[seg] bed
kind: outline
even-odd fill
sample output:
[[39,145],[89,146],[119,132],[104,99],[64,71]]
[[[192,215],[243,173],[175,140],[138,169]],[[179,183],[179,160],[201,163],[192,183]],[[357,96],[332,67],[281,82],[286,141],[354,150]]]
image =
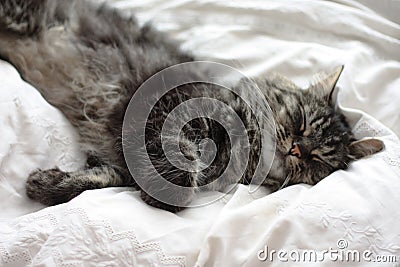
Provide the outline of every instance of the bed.
[[[394,266],[400,263],[400,142],[400,20],[400,2],[393,0],[369,1],[338,0],[334,1],[212,0],[114,0],[111,4],[127,13],[134,12],[142,24],[150,20],[156,27],[181,43],[181,48],[195,53],[198,57],[227,64],[240,70],[250,76],[261,76],[276,72],[283,74],[305,88],[313,73],[344,64],[345,69],[338,83],[337,107],[345,114],[358,138],[375,137],[384,141],[386,150],[371,157],[354,162],[347,171],[337,171],[315,186],[301,185],[290,186],[271,195],[264,187],[252,194],[245,185],[240,185],[236,191],[207,206],[188,209],[176,214],[149,207],[141,201],[138,192],[128,188],[111,188],[87,191],[67,203],[51,207],[46,207],[31,201],[25,195],[24,184],[29,173],[38,168],[44,169],[56,166],[66,170],[80,168],[86,157],[78,149],[76,132],[60,112],[46,102],[34,88],[22,80],[16,70],[6,62],[0,61],[0,250],[0,266],[279,266],[287,262],[291,266],[313,265],[318,266],[348,265],[353,266]],[[220,192],[203,192],[201,199],[214,198]]]

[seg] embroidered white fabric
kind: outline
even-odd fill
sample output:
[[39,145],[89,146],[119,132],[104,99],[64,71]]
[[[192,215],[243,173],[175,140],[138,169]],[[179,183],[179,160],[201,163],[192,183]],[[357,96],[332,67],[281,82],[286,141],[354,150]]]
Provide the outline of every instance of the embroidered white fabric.
[[[111,3],[127,12],[136,11],[141,22],[152,20],[156,27],[180,41],[183,49],[191,50],[200,57],[225,63],[241,69],[250,76],[265,75],[271,71],[281,72],[304,87],[313,73],[345,63],[345,70],[338,84],[340,91],[337,97],[338,106],[348,117],[357,137],[378,137],[386,143],[385,151],[369,158],[352,163],[349,170],[335,172],[314,187],[303,185],[291,186],[273,194],[264,189],[250,195],[247,186],[240,186],[236,192],[211,205],[174,214],[148,207],[140,199],[138,193],[127,188],[112,188],[88,191],[68,203],[48,208],[31,201],[25,196],[24,183],[29,173],[38,168],[46,169],[56,165],[65,170],[79,169],[85,158],[76,145],[76,133],[60,112],[49,105],[34,88],[22,81],[14,68],[5,62],[0,62],[0,183],[0,266],[279,266],[282,261],[277,258],[260,261],[258,255],[262,249],[304,252],[315,249],[320,257],[325,249],[370,251],[375,255],[400,255],[400,208],[400,141],[397,137],[400,133],[400,26],[393,19],[393,14],[400,14],[399,4],[389,0],[382,1],[376,14],[370,1],[343,0],[331,1],[181,0],[169,1],[147,0],[128,1],[120,0]],[[320,266],[334,266],[344,264],[341,259],[334,262],[327,257],[324,262],[314,263]],[[365,266],[366,261],[348,263],[353,266]],[[210,198],[216,192],[203,193],[202,198]],[[288,265],[293,266],[310,265],[303,261]],[[391,8],[386,19],[384,10],[385,4]]]

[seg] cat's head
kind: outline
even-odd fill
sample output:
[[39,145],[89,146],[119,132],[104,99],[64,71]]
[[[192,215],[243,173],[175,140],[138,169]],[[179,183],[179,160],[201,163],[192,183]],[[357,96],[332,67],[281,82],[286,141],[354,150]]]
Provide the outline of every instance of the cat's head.
[[340,169],[346,169],[351,161],[371,155],[382,150],[384,146],[382,141],[375,139],[356,140],[344,116],[335,109],[332,99],[332,95],[343,68],[343,66],[330,73],[319,74],[314,82],[306,90],[298,88],[287,80],[279,79],[270,85],[276,88],[273,94],[269,94],[269,102],[274,114],[277,133],[276,147],[275,168],[282,168],[285,177],[289,177],[289,184],[302,183],[315,184],[333,172]]

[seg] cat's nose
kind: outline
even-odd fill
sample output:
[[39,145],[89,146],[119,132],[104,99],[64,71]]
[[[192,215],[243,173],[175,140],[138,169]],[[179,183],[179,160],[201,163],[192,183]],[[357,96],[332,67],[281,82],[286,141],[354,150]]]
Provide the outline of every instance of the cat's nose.
[[294,156],[298,157],[296,158],[301,158],[302,154],[302,152],[300,144],[299,144],[295,142],[294,142],[291,149],[290,148],[289,155]]

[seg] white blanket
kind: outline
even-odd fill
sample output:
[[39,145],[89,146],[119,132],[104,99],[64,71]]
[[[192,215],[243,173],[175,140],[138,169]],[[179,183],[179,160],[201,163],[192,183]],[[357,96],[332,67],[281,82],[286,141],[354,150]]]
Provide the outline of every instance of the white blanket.
[[[182,42],[182,48],[191,51],[199,57],[225,63],[240,69],[250,76],[264,75],[272,71],[279,72],[291,78],[300,85],[305,86],[309,77],[316,72],[344,64],[345,70],[338,84],[340,88],[337,103],[349,119],[357,137],[378,137],[386,143],[385,151],[369,158],[352,163],[349,170],[335,172],[315,186],[294,185],[272,194],[262,189],[250,195],[247,186],[240,186],[236,192],[211,205],[174,214],[149,207],[140,200],[138,193],[127,188],[115,188],[87,191],[68,203],[46,208],[27,199],[24,190],[24,183],[29,173],[37,168],[47,169],[56,165],[67,170],[79,168],[85,160],[76,143],[76,132],[59,111],[49,105],[34,88],[22,81],[14,68],[4,61],[0,64],[0,266],[278,266],[288,260],[290,266],[310,265],[307,253],[315,250],[317,263],[312,259],[313,265],[324,266],[346,265],[363,266],[370,261],[387,261],[378,266],[393,266],[395,258],[382,256],[395,256],[400,263],[400,142],[398,138],[400,134],[400,28],[399,24],[400,2],[391,0],[375,2],[366,0],[359,2],[348,0],[325,1],[219,0],[145,0],[127,1],[119,0],[111,3],[127,12],[135,11],[141,22],[152,20],[156,27]],[[218,192],[203,193],[202,198],[210,198]],[[338,250],[337,254],[324,254],[324,250]],[[358,251],[361,260],[351,256],[353,251]],[[272,250],[283,252],[273,254]]]

